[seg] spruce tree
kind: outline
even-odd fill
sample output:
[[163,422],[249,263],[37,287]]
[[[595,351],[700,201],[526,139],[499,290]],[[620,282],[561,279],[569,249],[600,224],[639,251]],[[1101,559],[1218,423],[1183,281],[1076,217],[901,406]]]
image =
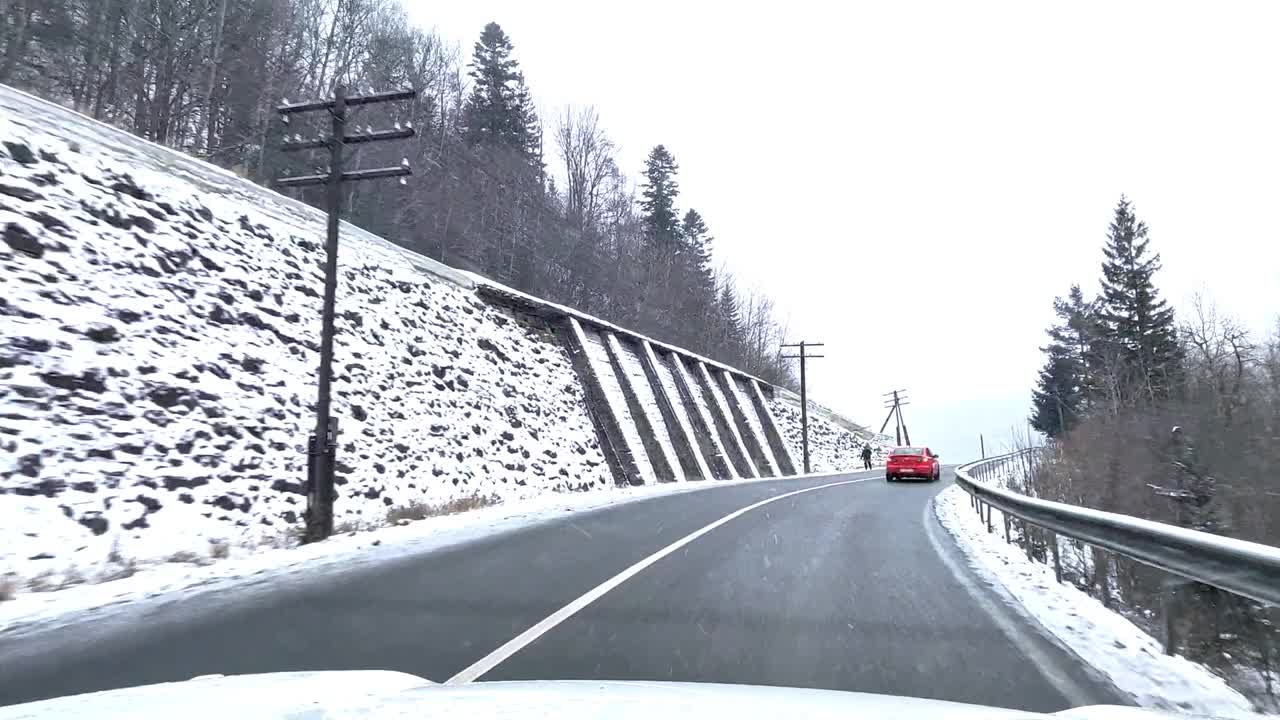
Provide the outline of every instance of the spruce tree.
[[1059,321],[1047,331],[1051,341],[1049,345],[1040,349],[1046,354],[1046,361],[1039,374],[1036,388],[1033,392],[1033,403],[1031,420],[1033,427],[1049,437],[1058,438],[1075,426],[1088,408],[1094,386],[1091,369],[1095,361],[1099,332],[1095,311],[1092,304],[1085,302],[1080,287],[1073,284],[1066,298],[1054,298],[1054,309]]
[[1033,392],[1031,423],[1033,428],[1051,438],[1059,438],[1076,425],[1079,419],[1078,412],[1083,399],[1079,383],[1082,373],[1080,365],[1066,350],[1064,346],[1054,344],[1046,348],[1047,359],[1039,374],[1036,388]]
[[1122,196],[1116,209],[1104,250],[1102,289],[1099,315],[1110,353],[1121,362],[1125,377],[1141,397],[1154,401],[1167,397],[1180,375],[1181,357],[1173,311],[1160,297],[1152,278],[1161,267],[1159,253],[1149,254],[1148,228],[1136,216],[1128,200]]
[[738,303],[732,282],[726,280],[721,285],[716,308],[719,326],[723,347],[717,349],[723,356],[732,358],[735,362],[741,359],[743,349],[745,345],[745,331],[738,308]]
[[517,61],[511,57],[513,46],[509,38],[497,23],[491,22],[486,25],[474,47],[469,73],[473,85],[464,105],[461,123],[464,140],[470,145],[510,148],[530,157],[537,155],[538,129],[536,112]]
[[1071,285],[1066,298],[1054,298],[1054,308],[1059,322],[1048,330],[1052,342],[1061,346],[1072,357],[1079,369],[1078,383],[1081,403],[1077,406],[1080,412],[1084,413],[1097,398],[1100,391],[1097,375],[1101,370],[1102,361],[1101,346],[1104,341],[1104,331],[1098,316],[1097,302],[1087,302],[1079,285]]
[[681,234],[688,256],[694,282],[698,291],[709,292],[714,296],[714,274],[712,264],[711,246],[714,239],[710,234],[703,217],[696,210],[690,209],[685,214],[681,223]]
[[681,235],[681,227],[675,206],[675,201],[679,193],[676,177],[678,166],[673,156],[663,145],[656,145],[646,159],[640,206],[646,236],[652,247],[670,252],[677,250]]

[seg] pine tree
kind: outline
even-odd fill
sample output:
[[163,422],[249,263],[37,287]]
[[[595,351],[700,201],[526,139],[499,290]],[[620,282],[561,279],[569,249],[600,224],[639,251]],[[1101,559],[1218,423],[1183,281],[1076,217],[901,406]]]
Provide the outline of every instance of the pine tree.
[[693,208],[685,213],[681,223],[681,234],[691,266],[696,289],[704,292],[709,291],[714,297],[714,276],[712,265],[711,245],[714,239],[711,235],[702,216]]
[[1180,375],[1181,357],[1173,310],[1160,298],[1152,277],[1161,267],[1159,253],[1148,256],[1147,226],[1137,219],[1129,201],[1122,196],[1116,209],[1104,251],[1102,290],[1099,317],[1107,339],[1108,349],[1122,364],[1128,380],[1151,401],[1167,397]]
[[486,25],[474,47],[469,75],[474,84],[463,108],[462,122],[463,138],[468,144],[510,148],[530,157],[537,156],[539,133],[536,112],[517,61],[511,57],[513,46],[509,38],[497,23],[491,22]]
[[1091,401],[1094,385],[1092,374],[1100,333],[1093,305],[1085,302],[1080,287],[1073,284],[1066,298],[1054,298],[1054,309],[1059,321],[1047,331],[1051,341],[1049,345],[1040,349],[1048,356],[1038,376],[1037,387],[1033,392],[1032,426],[1052,439],[1060,437],[1076,425]]
[[1065,346],[1054,344],[1046,348],[1047,358],[1044,367],[1040,370],[1036,388],[1033,392],[1031,423],[1033,428],[1051,438],[1059,438],[1076,425],[1079,419],[1078,411],[1084,399],[1079,383],[1083,370],[1079,363],[1067,352]]
[[686,346],[704,353],[712,352],[713,342],[704,331],[699,331],[715,321],[716,314],[717,292],[715,275],[712,266],[711,245],[713,241],[705,222],[697,210],[689,209],[681,220],[681,252],[674,259],[674,268],[678,275],[678,326]]
[[717,323],[722,346],[714,349],[722,356],[730,358],[735,362],[741,359],[745,343],[746,334],[738,307],[738,302],[732,282],[728,280],[721,283],[719,297],[716,306],[717,316]]
[[1100,347],[1104,340],[1104,330],[1100,323],[1096,302],[1085,301],[1080,285],[1072,285],[1066,298],[1055,298],[1054,307],[1059,323],[1049,329],[1048,333],[1052,342],[1062,346],[1080,368],[1078,380],[1080,399],[1077,409],[1083,414],[1099,395],[1100,390],[1097,376],[1101,369],[1102,359]]
[[663,145],[657,145],[651,151],[646,160],[641,204],[642,220],[651,247],[674,252],[681,237],[681,227],[675,206],[675,201],[679,193],[676,177],[678,166],[673,156]]

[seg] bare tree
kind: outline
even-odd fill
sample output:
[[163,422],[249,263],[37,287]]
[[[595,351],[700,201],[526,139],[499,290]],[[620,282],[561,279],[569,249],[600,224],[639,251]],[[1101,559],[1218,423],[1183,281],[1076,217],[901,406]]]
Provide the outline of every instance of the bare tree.
[[564,167],[566,179],[565,200],[567,221],[583,232],[599,221],[606,185],[618,173],[613,156],[614,146],[605,134],[599,123],[598,113],[591,107],[578,108],[566,107],[555,129],[555,138]]

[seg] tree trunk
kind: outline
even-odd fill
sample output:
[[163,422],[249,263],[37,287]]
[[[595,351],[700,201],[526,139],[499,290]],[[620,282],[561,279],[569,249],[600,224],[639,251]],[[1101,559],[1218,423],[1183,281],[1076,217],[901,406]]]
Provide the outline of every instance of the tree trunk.
[[228,0],[219,0],[218,11],[214,24],[208,75],[202,107],[204,111],[205,123],[206,157],[211,158],[217,145],[217,132],[216,111],[214,105],[214,94],[218,71],[221,61],[223,29],[224,29]]
[[31,36],[31,20],[34,13],[34,6],[30,0],[17,0],[12,13],[15,25],[13,32],[6,45],[3,60],[0,64],[0,82],[8,82],[13,76],[16,70],[18,61],[26,52]]

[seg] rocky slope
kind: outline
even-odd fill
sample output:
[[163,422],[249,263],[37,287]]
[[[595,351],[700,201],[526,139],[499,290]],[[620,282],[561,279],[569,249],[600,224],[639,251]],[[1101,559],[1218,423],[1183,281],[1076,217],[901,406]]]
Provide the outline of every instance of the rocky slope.
[[[137,140],[5,90],[0,96],[0,493],[0,562],[27,578],[95,566],[108,559],[209,553],[212,543],[280,543],[298,523],[304,505],[305,443],[313,421],[320,302],[323,217],[303,210],[209,166],[148,146],[140,153]],[[481,301],[471,292],[423,270],[421,259],[348,230],[341,252],[334,411],[341,417],[338,524],[380,523],[394,506],[476,497],[514,499],[546,491],[604,488],[611,483],[566,352],[544,328]],[[100,132],[106,142],[86,142],[89,132]]]
[[[0,598],[7,583],[40,589],[131,573],[138,562],[191,561],[293,542],[305,505],[305,446],[314,416],[324,217],[314,209],[241,180],[232,174],[0,86]],[[339,276],[334,409],[341,422],[336,523],[342,528],[381,525],[393,510],[414,506],[419,514],[454,503],[514,501],[552,492],[607,490],[612,484],[577,376],[560,341],[542,322],[480,299],[467,276],[344,225]],[[814,470],[856,468],[861,438],[848,428],[815,416],[812,420]],[[774,413],[799,460],[799,416],[794,405],[775,401]]]

